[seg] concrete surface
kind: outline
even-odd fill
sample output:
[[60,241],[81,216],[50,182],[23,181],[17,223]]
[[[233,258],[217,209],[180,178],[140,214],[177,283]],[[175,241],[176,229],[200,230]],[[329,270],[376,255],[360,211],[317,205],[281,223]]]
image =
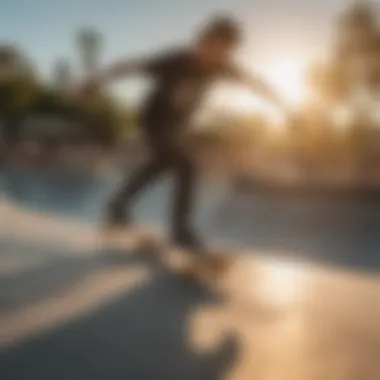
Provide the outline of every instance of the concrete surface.
[[[269,199],[226,194],[223,185],[203,186],[198,206],[197,223],[205,237],[212,243],[227,243],[236,247],[236,260],[229,272],[212,287],[184,283],[166,270],[131,252],[115,249],[102,241],[96,227],[102,204],[114,187],[115,180],[96,179],[71,173],[21,172],[7,171],[2,176],[3,195],[0,205],[0,378],[5,380],[34,379],[80,380],[95,379],[170,379],[351,380],[378,380],[380,376],[380,264],[378,227],[380,206],[375,204],[323,203],[281,199]],[[148,192],[136,207],[136,214],[140,219],[161,226],[169,198],[168,181]]]

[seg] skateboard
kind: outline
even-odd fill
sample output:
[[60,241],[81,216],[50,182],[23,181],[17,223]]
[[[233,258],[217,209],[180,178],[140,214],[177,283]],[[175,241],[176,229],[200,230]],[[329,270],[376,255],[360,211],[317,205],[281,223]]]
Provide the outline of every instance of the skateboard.
[[152,241],[150,236],[143,236],[140,241],[142,253],[148,256],[152,256],[167,268],[171,269],[181,277],[189,281],[208,280],[214,280],[218,277],[222,276],[227,272],[232,260],[230,256],[220,250],[210,248],[198,249],[193,249],[181,247],[166,240]]
[[233,255],[228,252],[224,249],[211,248],[196,250],[184,248],[170,242],[165,235],[146,226],[138,225],[125,228],[111,229],[107,229],[103,231],[103,236],[105,236],[108,242],[108,246],[112,245],[127,253],[137,253],[157,262],[178,276],[188,281],[200,281],[198,280],[212,281],[224,275],[230,267],[233,261]]
[[234,284],[234,276],[241,270],[241,262],[239,263],[239,253],[231,249],[210,247],[206,250],[200,251],[185,249],[174,244],[163,234],[149,226],[135,225],[124,228],[102,230],[103,237],[107,239],[107,247],[117,247],[122,253],[122,255],[139,255],[156,264],[163,268],[165,272],[183,281],[187,284],[204,286],[233,303],[235,308],[241,308],[242,313],[249,315],[255,314],[259,311],[265,318],[276,315],[277,311],[269,309],[265,306],[258,306],[254,304],[251,310],[251,304],[245,300],[241,301],[234,295],[242,293],[239,288],[236,292],[235,285],[231,287],[231,279]]

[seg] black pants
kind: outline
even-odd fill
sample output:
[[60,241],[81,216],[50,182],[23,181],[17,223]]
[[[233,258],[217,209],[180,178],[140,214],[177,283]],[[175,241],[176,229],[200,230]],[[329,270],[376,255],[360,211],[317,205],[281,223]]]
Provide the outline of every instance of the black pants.
[[124,204],[128,209],[133,199],[150,185],[162,174],[169,172],[174,176],[175,191],[174,195],[171,221],[173,232],[174,233],[190,229],[190,220],[194,190],[195,170],[194,164],[181,143],[182,139],[172,133],[161,131],[157,132],[145,132],[144,136],[150,152],[150,156],[144,164],[133,172],[126,182],[123,183],[114,200],[117,204]]

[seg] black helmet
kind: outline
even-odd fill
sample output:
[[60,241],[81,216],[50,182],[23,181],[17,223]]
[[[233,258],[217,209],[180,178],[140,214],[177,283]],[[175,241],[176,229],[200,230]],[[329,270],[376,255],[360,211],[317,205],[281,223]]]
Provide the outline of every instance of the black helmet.
[[223,39],[227,42],[233,44],[238,44],[242,38],[242,34],[240,26],[238,22],[231,18],[227,16],[217,16],[212,19],[206,26],[201,33],[201,37],[205,39],[212,38],[214,37]]

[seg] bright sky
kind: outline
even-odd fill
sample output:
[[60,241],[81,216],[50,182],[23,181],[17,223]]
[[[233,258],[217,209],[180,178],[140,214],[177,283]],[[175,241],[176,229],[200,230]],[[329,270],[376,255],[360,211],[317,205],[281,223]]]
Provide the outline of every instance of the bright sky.
[[[118,58],[148,53],[188,41],[196,27],[212,14],[219,11],[230,11],[241,20],[246,32],[246,42],[240,51],[239,58],[244,65],[263,74],[292,102],[297,102],[301,96],[302,88],[300,74],[307,61],[321,55],[327,42],[329,30],[334,13],[345,4],[346,0],[194,0],[56,0],[0,0],[0,42],[12,42],[21,46],[35,63],[43,75],[50,75],[53,63],[58,58],[67,57],[75,64],[76,54],[74,40],[75,31],[82,26],[94,26],[103,34],[105,42],[102,62],[106,64]],[[126,99],[136,99],[141,83],[123,83],[116,90]],[[241,95],[237,104],[249,103],[250,99]]]

